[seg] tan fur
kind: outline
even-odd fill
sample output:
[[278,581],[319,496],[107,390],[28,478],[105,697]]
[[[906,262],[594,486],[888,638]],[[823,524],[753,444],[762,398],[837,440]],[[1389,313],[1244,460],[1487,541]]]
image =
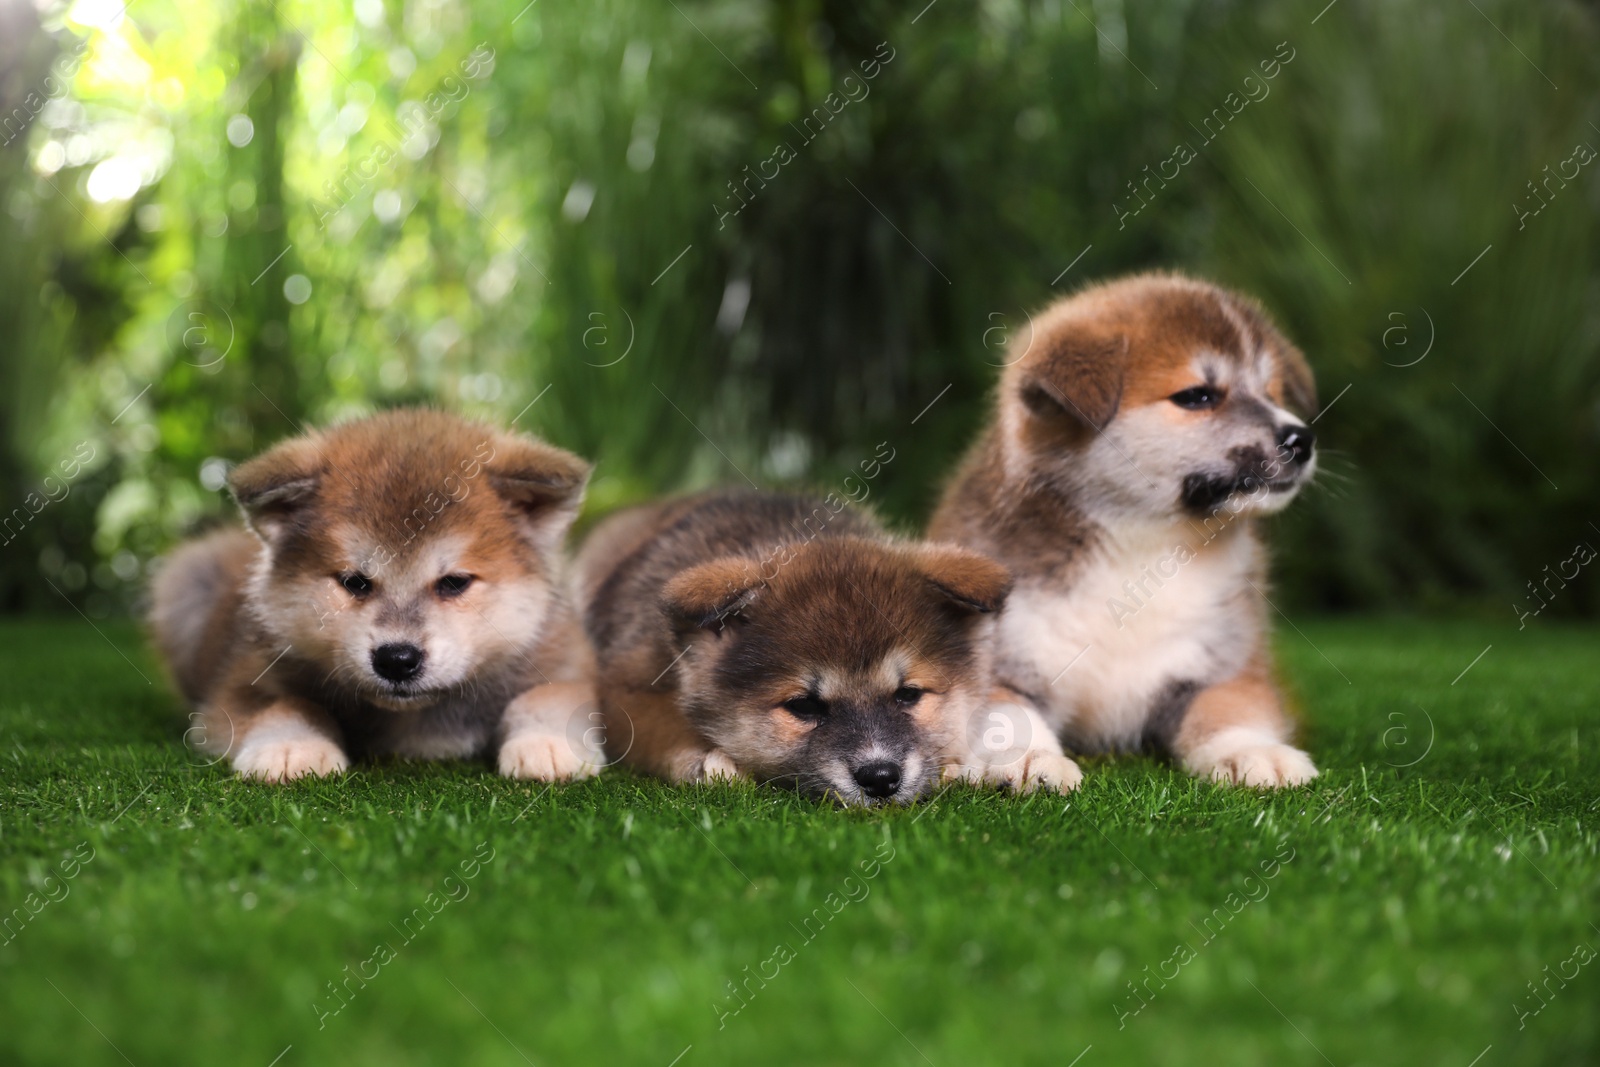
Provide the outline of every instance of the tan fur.
[[[426,409],[385,413],[284,442],[236,469],[229,482],[248,524],[179,547],[154,581],[149,622],[154,642],[182,694],[196,710],[189,740],[207,752],[228,756],[239,773],[272,781],[345,770],[353,756],[387,753],[424,758],[477,756],[499,747],[503,773],[549,779],[593,774],[602,763],[597,743],[586,743],[582,715],[593,708],[591,655],[564,587],[561,542],[582,498],[589,467],[575,456],[541,442]],[[394,679],[379,673],[379,648],[407,648],[418,657],[413,675]]]
[[[946,488],[929,536],[962,542],[1011,568],[1017,582],[1000,622],[997,679],[1010,691],[993,699],[1008,724],[1028,734],[1034,712],[1045,736],[1026,739],[1027,758],[1060,754],[1060,740],[1083,752],[1155,745],[1168,751],[1195,774],[1253,786],[1291,785],[1316,775],[1308,757],[1289,746],[1292,725],[1270,676],[1264,599],[1266,562],[1252,518],[1284,507],[1315,470],[1306,425],[1317,404],[1309,365],[1253,300],[1177,275],[1141,275],[1088,289],[1041,312],[1014,344],[991,423]],[[1218,400],[1195,407],[1183,398],[1202,385]]]
[[242,529],[225,529],[180,546],[165,562],[152,581],[152,607],[148,621],[162,657],[169,666],[176,684],[185,699],[195,702],[211,689],[220,670],[227,665],[229,647],[236,641],[243,588],[259,543]]

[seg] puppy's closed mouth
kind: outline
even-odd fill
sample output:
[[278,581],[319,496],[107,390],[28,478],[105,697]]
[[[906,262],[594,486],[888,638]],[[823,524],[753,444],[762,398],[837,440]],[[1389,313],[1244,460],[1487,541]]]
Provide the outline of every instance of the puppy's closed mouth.
[[1182,484],[1181,500],[1184,507],[1195,512],[1207,511],[1221,504],[1237,493],[1254,495],[1264,490],[1270,494],[1284,493],[1298,488],[1304,480],[1297,474],[1286,478],[1270,479],[1253,472],[1236,472],[1229,475],[1197,473],[1186,476]]
[[920,785],[904,788],[892,795],[881,797],[872,796],[853,786],[847,787],[830,780],[820,779],[813,784],[800,787],[799,792],[812,799],[833,804],[840,807],[859,807],[872,808],[909,805],[929,791]]
[[381,684],[369,691],[368,697],[374,703],[389,710],[408,710],[436,700],[442,693],[438,690],[410,685],[397,685]]

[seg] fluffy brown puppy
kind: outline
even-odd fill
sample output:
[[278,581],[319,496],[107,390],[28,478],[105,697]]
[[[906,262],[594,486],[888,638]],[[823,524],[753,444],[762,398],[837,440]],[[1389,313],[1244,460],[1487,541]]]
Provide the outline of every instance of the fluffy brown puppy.
[[1168,752],[1193,774],[1262,788],[1295,785],[1318,774],[1307,754],[1291,746],[1292,726],[1273,681],[1266,639],[1265,560],[1253,519],[1284,508],[1314,472],[1313,434],[1305,420],[1316,411],[1313,377],[1304,357],[1248,298],[1179,275],[1142,275],[1091,288],[1049,307],[1012,344],[991,423],[949,484],[929,533],[989,554],[1011,569],[1017,585],[999,624],[997,705],[1044,717],[1035,742],[1051,752],[1058,737],[1083,753],[1154,746]]
[[560,578],[562,540],[581,502],[589,468],[582,460],[553,446],[430,410],[400,409],[286,441],[234,470],[229,483],[247,524],[188,543],[174,553],[154,581],[149,621],[155,643],[180,691],[196,710],[189,739],[205,752],[227,756],[238,773],[272,782],[345,770],[352,756],[387,753],[422,758],[474,757],[496,746],[502,774],[547,779],[593,774],[604,762],[569,725],[592,696],[590,653]]
[[599,692],[610,756],[676,783],[739,774],[850,804],[907,803],[928,791],[945,768],[965,766],[965,728],[992,686],[990,655],[994,614],[1004,601],[1010,579],[997,563],[955,546],[895,542],[862,513],[806,497],[738,492],[669,501],[619,513],[595,530],[577,559],[579,594],[598,663]]

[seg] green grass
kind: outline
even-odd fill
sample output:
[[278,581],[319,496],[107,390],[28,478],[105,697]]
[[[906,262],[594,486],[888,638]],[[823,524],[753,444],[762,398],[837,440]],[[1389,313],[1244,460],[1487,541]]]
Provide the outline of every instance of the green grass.
[[[132,627],[36,622],[0,626],[0,907],[10,910],[46,888],[56,896],[0,949],[0,1064],[280,1064],[672,1064],[752,1063],[1007,1064],[1103,1064],[1473,1064],[1594,1063],[1600,1046],[1600,961],[1587,966],[1521,1029],[1513,1004],[1534,1005],[1526,983],[1558,972],[1580,944],[1598,949],[1595,708],[1600,699],[1600,631],[1401,622],[1303,622],[1278,642],[1311,721],[1309,744],[1325,773],[1312,789],[1265,797],[1198,784],[1151,760],[1093,761],[1077,796],[1016,798],[961,788],[909,811],[836,811],[764,788],[671,789],[622,773],[549,791],[499,779],[480,766],[392,764],[283,788],[245,784],[185,753],[181,717]],[[394,957],[322,1027],[311,1004],[383,944]],[[1183,942],[1194,957],[1120,1029],[1115,1005],[1131,1003],[1127,982],[1156,972]],[[794,957],[720,1027],[727,983],[755,972],[784,943]],[[808,942],[799,927],[829,893],[855,894]],[[462,897],[401,935],[402,919],[446,887]],[[94,857],[68,882],[45,880],[75,850]],[[494,855],[470,880],[445,882],[478,849]],[[1263,862],[1291,852],[1272,879],[1246,880]],[[858,865],[891,853],[871,880]]]

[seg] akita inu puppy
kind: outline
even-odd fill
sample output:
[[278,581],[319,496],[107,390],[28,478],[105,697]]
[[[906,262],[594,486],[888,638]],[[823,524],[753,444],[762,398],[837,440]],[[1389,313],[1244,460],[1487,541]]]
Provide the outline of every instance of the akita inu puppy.
[[1007,572],[991,560],[954,546],[894,541],[861,512],[800,496],[725,492],[640,507],[617,514],[594,531],[576,559],[578,594],[597,656],[599,694],[612,761],[619,760],[676,783],[739,774],[849,804],[908,803],[929,790],[944,770],[971,765],[965,741],[969,721],[990,691],[993,618],[1010,588]]
[[551,780],[593,774],[603,763],[596,729],[583,729],[581,708],[592,701],[592,658],[561,580],[563,538],[581,502],[589,468],[581,459],[553,446],[430,410],[398,410],[286,441],[234,470],[229,481],[248,528],[222,531],[178,548],[154,581],[149,619],[154,641],[180,691],[196,710],[190,740],[205,752],[227,756],[238,773],[272,782],[343,771],[353,756],[387,753],[420,758],[470,757],[496,748],[502,774]]
[[1043,719],[1034,739],[1047,755],[1059,752],[1057,737],[1084,753],[1152,746],[1172,754],[1191,774],[1262,788],[1295,785],[1318,774],[1307,754],[1291,745],[1291,724],[1272,679],[1267,637],[1266,562],[1253,519],[1283,509],[1316,470],[1309,418],[1317,411],[1312,373],[1301,354],[1250,299],[1176,275],[1143,275],[1091,288],[1048,308],[1012,343],[993,420],[947,488],[929,534],[989,554],[1012,570],[1017,584],[999,623],[997,703]]

